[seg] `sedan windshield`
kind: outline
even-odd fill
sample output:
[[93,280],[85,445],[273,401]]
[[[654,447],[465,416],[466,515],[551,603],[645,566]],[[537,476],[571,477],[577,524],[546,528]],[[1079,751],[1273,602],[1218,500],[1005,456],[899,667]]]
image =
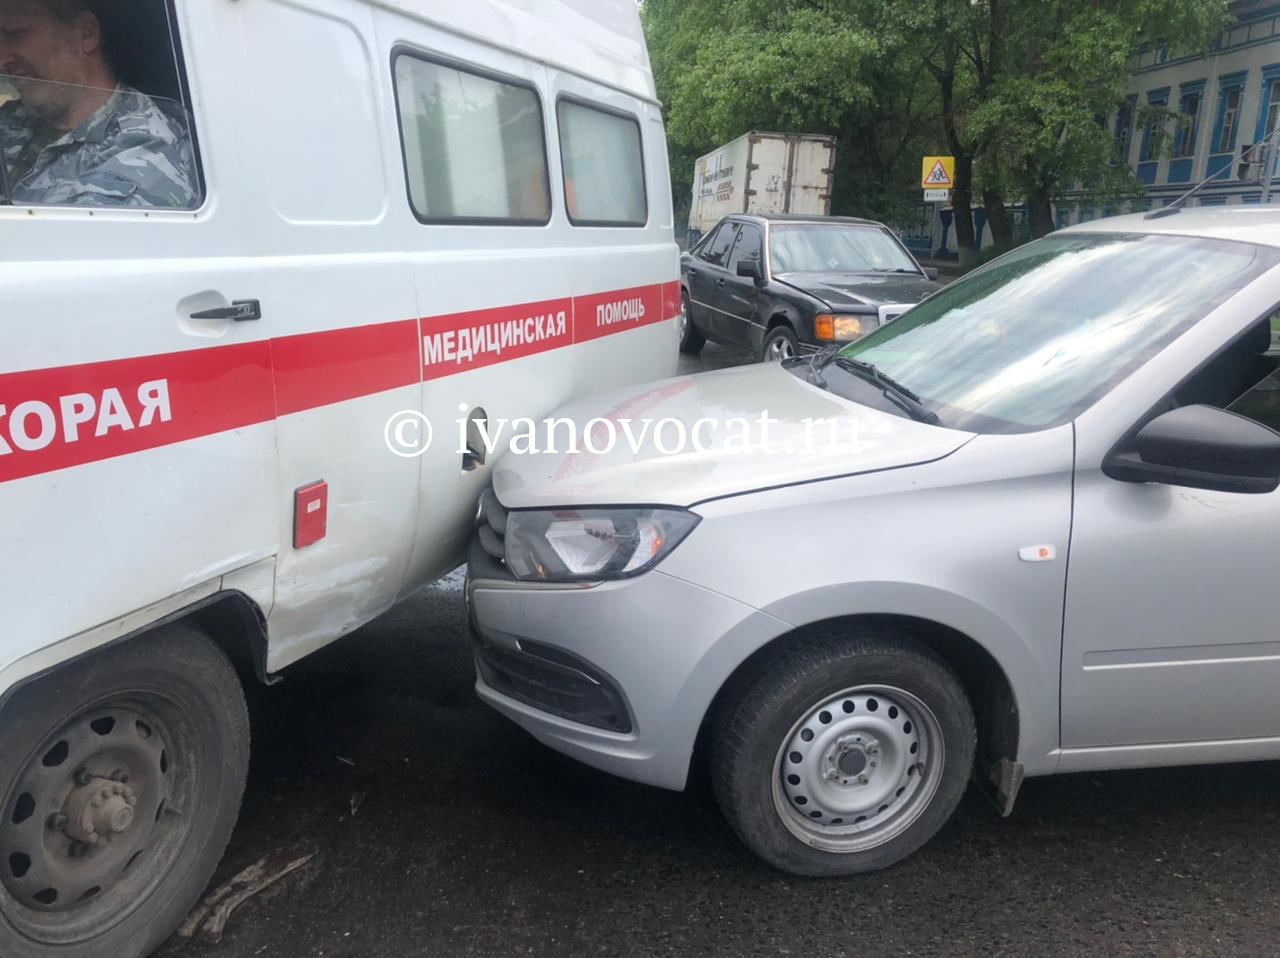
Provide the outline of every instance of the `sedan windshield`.
[[907,271],[918,274],[920,270],[891,234],[882,227],[827,223],[807,224],[771,224],[769,244],[772,270],[776,273],[815,272],[844,272]]
[[918,397],[921,405],[951,427],[983,432],[1019,432],[1051,427],[1071,420],[1222,302],[1280,261],[1280,251],[1238,242],[1143,234],[1067,234],[1030,243],[940,291],[898,319],[841,351],[840,356],[870,364]]

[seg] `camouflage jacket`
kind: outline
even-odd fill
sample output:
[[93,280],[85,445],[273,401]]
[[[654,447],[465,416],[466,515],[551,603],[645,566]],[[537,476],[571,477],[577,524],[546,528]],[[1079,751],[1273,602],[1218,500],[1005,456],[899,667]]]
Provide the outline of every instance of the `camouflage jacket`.
[[[8,183],[13,204],[113,207],[194,208],[197,199],[196,176],[189,133],[185,126],[166,115],[149,96],[122,85],[91,119],[42,148],[28,172],[19,181]],[[0,106],[0,151],[8,173],[35,135],[36,122],[19,100]]]

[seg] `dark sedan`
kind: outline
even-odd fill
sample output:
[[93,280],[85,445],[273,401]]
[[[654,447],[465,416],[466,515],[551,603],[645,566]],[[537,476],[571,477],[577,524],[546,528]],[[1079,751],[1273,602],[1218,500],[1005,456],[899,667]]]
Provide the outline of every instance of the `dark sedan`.
[[697,353],[708,339],[730,346],[748,348],[764,361],[780,360],[833,343],[850,342],[895,318],[939,288],[936,270],[921,267],[893,233],[880,222],[852,218],[746,214],[726,217],[682,258],[682,353]]

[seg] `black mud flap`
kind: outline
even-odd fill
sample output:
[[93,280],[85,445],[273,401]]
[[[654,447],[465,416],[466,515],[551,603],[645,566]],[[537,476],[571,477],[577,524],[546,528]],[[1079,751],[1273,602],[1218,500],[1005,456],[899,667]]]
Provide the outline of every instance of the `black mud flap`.
[[975,779],[981,791],[993,804],[1002,817],[1007,817],[1012,813],[1016,798],[1024,777],[1024,767],[1022,763],[1002,758],[997,761],[985,763],[977,772]]

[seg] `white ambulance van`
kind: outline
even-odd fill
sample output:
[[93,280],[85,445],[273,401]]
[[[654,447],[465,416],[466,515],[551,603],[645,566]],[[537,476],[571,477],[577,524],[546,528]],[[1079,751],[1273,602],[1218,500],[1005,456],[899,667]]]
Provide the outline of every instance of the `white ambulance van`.
[[372,618],[460,562],[493,458],[475,438],[486,420],[538,417],[589,391],[674,374],[680,290],[664,135],[635,0],[0,0],[0,674],[0,957],[125,958],[149,953],[171,933],[204,889],[233,829],[243,789],[250,743],[239,673],[265,679]]

